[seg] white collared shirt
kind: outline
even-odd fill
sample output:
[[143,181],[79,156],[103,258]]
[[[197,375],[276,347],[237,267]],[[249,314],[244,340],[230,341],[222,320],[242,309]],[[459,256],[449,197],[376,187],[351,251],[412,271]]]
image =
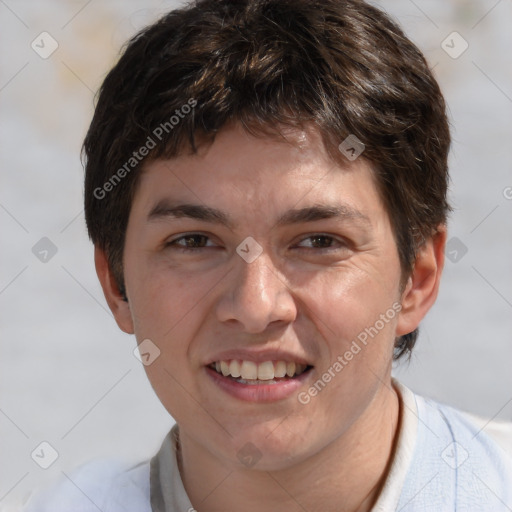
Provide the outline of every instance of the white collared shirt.
[[[410,389],[393,379],[392,383],[398,394],[400,403],[400,418],[397,444],[388,475],[372,512],[450,512],[454,511],[475,512],[508,512],[512,510],[512,423],[490,422],[413,393]],[[193,507],[185,490],[178,466],[176,450],[177,424],[166,437],[158,454],[152,459],[129,468],[116,461],[98,460],[80,467],[55,487],[34,495],[26,505],[25,512],[99,512],[178,512],[194,512]]]

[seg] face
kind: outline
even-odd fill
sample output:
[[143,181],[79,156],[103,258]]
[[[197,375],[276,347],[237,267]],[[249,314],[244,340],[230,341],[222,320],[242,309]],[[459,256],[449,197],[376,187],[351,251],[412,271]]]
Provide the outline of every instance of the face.
[[320,451],[345,433],[375,400],[383,381],[389,381],[393,343],[400,330],[400,264],[391,225],[375,184],[370,165],[361,158],[340,167],[329,158],[315,130],[287,132],[288,142],[252,137],[235,125],[220,132],[213,144],[196,155],[152,162],[145,167],[134,199],[127,228],[124,257],[125,284],[129,301],[125,313],[117,311],[116,318],[124,331],[135,332],[138,343],[148,339],[160,349],[160,356],[145,368],[156,394],[185,434],[218,459],[236,465],[245,451],[256,450],[263,455],[263,469],[280,469]]

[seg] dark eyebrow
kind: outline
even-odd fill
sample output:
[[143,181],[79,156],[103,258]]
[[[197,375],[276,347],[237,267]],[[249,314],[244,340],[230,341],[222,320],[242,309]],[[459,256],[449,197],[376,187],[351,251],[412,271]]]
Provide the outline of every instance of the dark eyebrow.
[[371,224],[370,219],[360,211],[348,205],[312,205],[314,206],[297,209],[293,209],[286,212],[279,218],[276,224],[278,226],[310,222],[327,219],[334,218],[342,220],[359,220],[369,225]]
[[[147,218],[148,222],[156,221],[167,218],[190,218],[216,224],[221,224],[233,230],[234,224],[227,214],[218,209],[202,205],[192,204],[175,204],[164,198],[156,204],[151,210]],[[333,218],[337,218],[341,220],[358,220],[369,225],[371,224],[370,219],[360,211],[348,205],[313,205],[313,206],[297,209],[293,209],[286,212],[278,219],[276,226],[282,227],[286,225],[304,223]]]
[[164,198],[154,206],[149,213],[147,219],[148,222],[161,220],[167,218],[190,218],[223,225],[231,229],[233,228],[233,224],[227,214],[215,208],[202,205],[190,204],[174,204]]

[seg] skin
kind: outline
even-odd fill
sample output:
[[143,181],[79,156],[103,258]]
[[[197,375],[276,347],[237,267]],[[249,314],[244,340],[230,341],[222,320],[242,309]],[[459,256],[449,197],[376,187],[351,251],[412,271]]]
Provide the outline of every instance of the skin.
[[[130,212],[124,251],[124,271],[128,302],[122,301],[102,250],[95,249],[96,269],[110,307],[121,330],[135,334],[138,342],[148,338],[160,348],[161,355],[145,370],[158,397],[179,425],[181,442],[180,471],[188,495],[198,512],[271,510],[336,512],[369,511],[379,494],[392,458],[399,419],[399,399],[390,379],[394,338],[414,330],[437,298],[447,231],[444,227],[419,250],[414,270],[400,291],[401,268],[390,222],[373,180],[371,165],[361,157],[342,166],[330,160],[315,129],[285,131],[288,142],[250,136],[237,123],[221,130],[214,143],[196,155],[184,154],[172,160],[152,161],[145,166]],[[307,404],[300,404],[296,394],[274,403],[247,403],[229,395],[212,383],[203,366],[221,352],[232,348],[286,350],[307,360],[314,368],[300,391],[307,390],[350,346],[352,341],[398,301],[403,309]],[[178,203],[205,205],[224,211],[233,221],[230,227],[191,218],[160,217],[149,222],[147,216],[157,202],[166,197]],[[366,217],[332,218],[279,226],[276,220],[287,210],[327,204],[348,206]],[[235,252],[238,245],[249,235],[259,243],[263,253],[249,264]],[[262,457],[253,467],[243,466],[236,454],[247,443],[253,443]],[[178,237],[192,233],[207,236],[188,240],[195,252],[179,251],[188,243]],[[332,238],[315,238],[319,233]]]

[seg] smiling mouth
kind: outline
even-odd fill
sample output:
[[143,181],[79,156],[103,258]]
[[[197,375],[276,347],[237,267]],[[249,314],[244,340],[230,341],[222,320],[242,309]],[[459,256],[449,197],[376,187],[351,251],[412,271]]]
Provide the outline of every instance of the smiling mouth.
[[234,360],[221,360],[210,364],[208,367],[225,377],[242,384],[256,385],[269,384],[276,384],[282,381],[294,379],[306,372],[311,370],[313,366],[301,364],[293,362],[279,361],[267,361],[260,363],[256,363],[252,361]]

